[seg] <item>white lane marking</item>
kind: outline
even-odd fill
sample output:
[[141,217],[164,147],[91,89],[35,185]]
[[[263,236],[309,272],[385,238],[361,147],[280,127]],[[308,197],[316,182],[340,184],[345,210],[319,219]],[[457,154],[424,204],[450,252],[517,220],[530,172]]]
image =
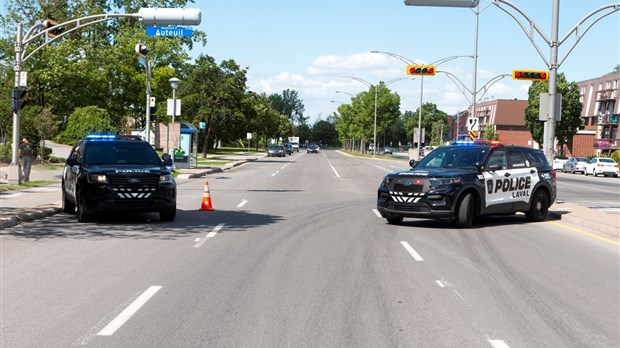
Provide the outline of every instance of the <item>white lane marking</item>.
[[382,167],[378,165],[373,165],[376,167],[387,172],[392,172],[392,170]]
[[124,310],[105,327],[96,334],[99,336],[110,336],[113,334],[128,320],[153,296],[163,287],[161,286],[151,286],[134,301]]
[[443,288],[446,286],[439,280],[434,281],[442,288]]
[[378,218],[382,218],[382,217],[378,210],[375,208],[376,209],[372,209],[372,210]]
[[495,348],[509,348],[509,346],[502,340],[489,340],[490,344]]
[[4,194],[0,196],[0,197],[4,198],[8,198],[15,197],[22,195],[22,193],[16,193],[14,194]]
[[201,238],[196,238],[195,241],[196,242],[200,241]]
[[219,224],[210,232],[206,235],[206,237],[199,240],[195,243],[193,247],[195,248],[199,248],[201,246],[206,242],[207,238],[211,238],[215,236],[225,225],[226,224],[222,223],[220,224]]
[[244,206],[248,201],[244,199],[243,199],[237,207],[238,208],[240,208]]
[[400,241],[401,245],[403,245],[403,246],[416,261],[423,261],[423,258],[405,241]]
[[338,178],[339,177],[340,177],[339,173],[338,173],[332,164],[330,162],[330,166]]

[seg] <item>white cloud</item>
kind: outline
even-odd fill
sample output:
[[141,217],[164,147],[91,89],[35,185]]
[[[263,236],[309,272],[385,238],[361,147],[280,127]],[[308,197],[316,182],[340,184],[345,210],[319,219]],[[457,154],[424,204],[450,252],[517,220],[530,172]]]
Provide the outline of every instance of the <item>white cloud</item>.
[[[341,102],[350,102],[349,96],[335,92],[340,91],[355,94],[369,89],[364,84],[344,76],[353,76],[364,80],[371,84],[405,77],[404,72],[405,66],[403,62],[383,54],[364,52],[346,56],[328,55],[319,56],[305,69],[304,73],[281,72],[271,76],[248,76],[250,89],[259,93],[263,92],[267,94],[280,93],[285,89],[297,90],[305,106],[305,114],[313,120],[320,115],[323,119],[335,111]],[[452,61],[443,65],[441,69],[458,77],[465,89],[461,92],[454,82],[438,73],[435,77],[424,79],[423,103],[431,102],[437,105],[439,109],[451,114],[467,109],[469,102],[462,93],[470,94],[472,75],[468,59],[457,59],[463,61],[461,66]],[[420,105],[420,84],[417,76],[413,82],[404,81],[392,84],[389,88],[401,95],[401,110],[416,110]],[[504,83],[504,81],[491,84],[484,96],[496,99],[526,99],[529,84]],[[483,85],[499,74],[483,69],[478,69],[477,89],[481,89]]]

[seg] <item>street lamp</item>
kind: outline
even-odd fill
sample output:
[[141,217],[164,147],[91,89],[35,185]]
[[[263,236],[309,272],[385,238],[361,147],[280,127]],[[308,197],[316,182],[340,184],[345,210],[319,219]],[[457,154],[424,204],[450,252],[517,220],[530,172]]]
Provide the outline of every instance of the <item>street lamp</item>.
[[[173,90],[173,97],[172,118],[172,122],[173,126],[175,124],[176,106],[176,90],[180,81],[178,78],[172,77],[174,78],[169,79],[169,82]],[[167,151],[170,155],[169,140],[169,126],[168,124],[167,131],[167,143],[166,145]],[[173,161],[174,163],[174,153],[171,154]]]
[[[415,154],[416,159],[419,159],[421,147],[422,135],[422,118],[423,96],[423,86],[424,76],[422,74],[420,81],[421,81],[420,94],[420,102],[418,122],[418,137],[417,146],[418,150],[416,156]],[[394,53],[382,51],[375,50],[371,50],[370,53],[379,53],[389,55],[398,59],[408,64],[415,64],[413,61],[403,56]],[[443,58],[436,61],[430,64],[437,66],[445,62],[455,59],[463,57],[467,57],[476,59],[475,56],[462,55],[458,56],[452,56]],[[474,98],[475,100],[475,93]]]
[[[374,86],[375,91],[374,112],[374,121],[373,152],[373,156],[377,155],[376,154],[376,147],[377,143],[376,139],[377,135],[377,106],[378,90],[378,86]],[[364,84],[370,88],[373,88],[373,85],[366,81],[360,78],[351,76],[342,76],[345,77],[350,78]],[[405,79],[409,79],[413,80],[415,78],[396,78],[398,79],[391,80],[385,83],[386,87],[391,84]],[[345,93],[344,91],[339,93]],[[340,91],[335,91],[338,92]]]

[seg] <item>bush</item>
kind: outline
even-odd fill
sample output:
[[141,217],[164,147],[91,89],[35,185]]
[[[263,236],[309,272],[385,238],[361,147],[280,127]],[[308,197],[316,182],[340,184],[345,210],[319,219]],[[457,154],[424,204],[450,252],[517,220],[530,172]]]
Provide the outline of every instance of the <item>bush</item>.
[[610,156],[610,158],[614,159],[617,162],[615,163],[620,163],[620,151],[616,150],[617,151],[612,152]]

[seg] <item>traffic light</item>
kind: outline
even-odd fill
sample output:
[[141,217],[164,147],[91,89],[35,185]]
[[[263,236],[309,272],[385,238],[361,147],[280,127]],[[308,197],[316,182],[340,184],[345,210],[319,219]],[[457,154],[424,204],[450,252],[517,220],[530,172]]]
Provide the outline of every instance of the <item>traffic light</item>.
[[137,52],[140,56],[144,57],[151,51],[145,45],[138,43],[139,44],[136,44],[135,48],[136,54]]
[[548,71],[540,70],[513,70],[512,74],[512,78],[516,80],[522,80],[543,81],[548,81]]
[[47,19],[45,25],[46,23],[46,29],[50,29],[47,34],[51,37],[55,37],[59,35],[63,32],[65,28],[61,26],[57,26],[59,25],[59,23],[51,19]]
[[12,110],[14,111],[18,111],[22,109],[25,106],[26,102],[24,98],[27,92],[26,88],[14,87],[12,91]]
[[436,67],[433,65],[427,65],[409,64],[406,71],[407,75],[415,75],[430,76],[434,76],[436,72]]

